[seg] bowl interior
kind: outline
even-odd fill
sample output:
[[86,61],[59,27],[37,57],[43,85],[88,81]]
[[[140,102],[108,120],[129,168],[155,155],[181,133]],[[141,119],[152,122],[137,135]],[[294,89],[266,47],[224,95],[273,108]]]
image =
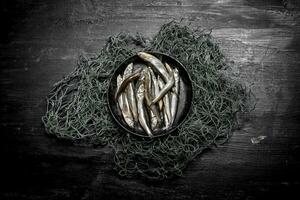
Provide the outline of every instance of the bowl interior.
[[[180,125],[181,125],[187,116],[190,110],[193,96],[192,91],[192,85],[189,74],[183,65],[178,61],[168,55],[156,52],[146,52],[153,55],[159,59],[164,63],[167,62],[171,66],[178,69],[180,77],[180,87],[177,110],[174,122],[173,122],[172,126],[165,130],[161,129],[155,130],[153,132],[154,137],[162,136],[170,133],[174,131]],[[111,78],[109,86],[108,95],[108,104],[110,112],[114,119],[120,127],[126,131],[141,137],[149,137],[142,128],[138,126],[133,128],[127,125],[124,119],[117,103],[114,99],[115,94],[117,86],[117,76],[123,73],[128,64],[133,63],[134,70],[139,68],[143,68],[148,66],[143,60],[136,55],[130,57],[123,62],[114,72]]]

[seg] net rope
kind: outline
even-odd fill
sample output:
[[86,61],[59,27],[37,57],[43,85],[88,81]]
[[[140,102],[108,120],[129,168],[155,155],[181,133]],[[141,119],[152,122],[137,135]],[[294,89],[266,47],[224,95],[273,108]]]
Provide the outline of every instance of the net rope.
[[[121,177],[141,177],[158,180],[169,178],[175,176],[182,176],[187,164],[204,150],[213,146],[222,144],[228,140],[236,126],[238,112],[248,112],[254,106],[250,101],[252,93],[240,83],[221,73],[230,69],[219,47],[213,40],[210,34],[202,30],[191,28],[181,22],[173,21],[163,25],[157,34],[150,40],[139,34],[133,35],[122,33],[109,37],[105,45],[96,56],[90,58],[80,57],[76,68],[69,74],[54,85],[47,99],[47,110],[42,119],[48,134],[83,144],[90,144],[103,146],[108,145],[113,149],[114,159],[114,168]],[[151,140],[138,138],[119,129],[114,123],[109,112],[106,96],[110,78],[116,67],[127,58],[142,50],[160,52],[168,54],[177,59],[186,67],[190,75],[192,82],[194,97],[191,111],[186,121],[172,134]]]

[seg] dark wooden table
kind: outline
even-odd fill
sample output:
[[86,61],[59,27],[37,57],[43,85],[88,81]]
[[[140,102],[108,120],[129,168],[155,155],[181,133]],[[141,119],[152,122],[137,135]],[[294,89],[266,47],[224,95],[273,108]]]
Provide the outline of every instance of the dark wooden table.
[[[299,122],[300,110],[300,47],[299,5],[298,1],[280,0],[213,0],[209,1],[187,0],[145,0],[141,1],[131,0],[117,1],[107,0],[97,1],[93,0],[69,1],[65,0],[31,1],[7,1],[1,1],[1,5],[0,102],[1,118],[0,199],[122,199],[126,198],[133,199],[257,199],[274,196],[288,199],[293,194],[297,194],[300,183],[299,173],[300,167],[300,126]],[[240,80],[251,86],[258,100],[256,108],[247,118],[226,145],[206,152],[189,165],[183,177],[157,183],[151,183],[136,179],[126,180],[118,178],[112,169],[112,154],[109,148],[78,147],[47,136],[41,123],[41,117],[45,111],[45,98],[54,83],[70,72],[75,65],[79,55],[92,56],[101,48],[108,36],[123,31],[132,33],[139,32],[150,37],[158,31],[160,26],[172,19],[183,18],[196,26],[213,29],[212,34],[233,66],[234,72]],[[258,144],[251,143],[251,137],[268,136]]]

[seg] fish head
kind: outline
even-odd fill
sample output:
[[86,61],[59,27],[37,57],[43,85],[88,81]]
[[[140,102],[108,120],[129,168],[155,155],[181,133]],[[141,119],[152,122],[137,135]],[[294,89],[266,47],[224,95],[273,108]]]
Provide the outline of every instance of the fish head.
[[173,71],[171,66],[166,62],[165,63],[165,67],[167,71],[169,74],[173,72],[171,71]]
[[126,68],[124,71],[124,79],[125,79],[132,73],[133,69],[133,63],[130,63]]
[[179,72],[177,68],[175,68],[174,71],[174,76],[176,82],[179,78]]
[[119,75],[117,77],[117,87],[120,87],[122,81],[122,77],[123,76]]
[[144,60],[146,60],[152,57],[150,54],[143,52],[138,52],[137,55]]
[[137,86],[138,86],[137,89],[137,97],[138,99],[142,99],[144,96],[144,92],[145,88],[144,87],[144,83],[143,82],[139,82]]

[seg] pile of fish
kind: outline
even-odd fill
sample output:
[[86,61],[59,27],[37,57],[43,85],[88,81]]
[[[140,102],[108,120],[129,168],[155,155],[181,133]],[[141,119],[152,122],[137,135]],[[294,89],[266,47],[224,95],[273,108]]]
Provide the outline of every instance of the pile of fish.
[[173,68],[167,63],[163,63],[156,57],[148,53],[140,52],[137,55],[145,62],[146,66],[133,70],[133,63],[130,63],[126,68],[123,73],[117,76],[117,88],[115,94],[115,101],[117,101],[123,117],[128,126],[135,128],[141,127],[148,136],[152,137],[155,130],[165,130],[170,128],[174,122],[177,110],[180,86],[180,78],[178,68]]

